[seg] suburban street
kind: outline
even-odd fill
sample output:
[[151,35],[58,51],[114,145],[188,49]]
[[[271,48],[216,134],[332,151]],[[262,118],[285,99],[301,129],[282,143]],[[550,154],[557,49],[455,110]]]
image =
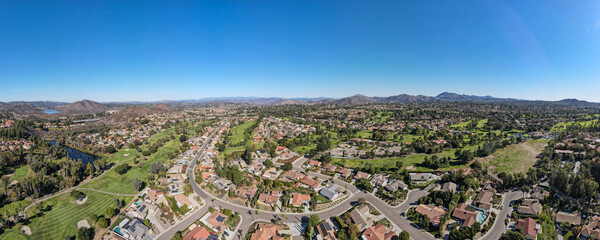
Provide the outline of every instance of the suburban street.
[[[408,232],[412,239],[422,239],[431,240],[436,238],[430,234],[417,227],[400,214],[407,211],[420,197],[427,195],[428,191],[434,186],[433,184],[424,190],[419,189],[411,190],[403,203],[394,207],[389,205],[377,197],[372,193],[366,193],[361,191],[351,184],[335,179],[335,183],[346,188],[350,192],[350,196],[338,205],[323,211],[306,213],[278,213],[267,211],[259,210],[231,203],[215,197],[201,189],[194,179],[194,170],[196,163],[203,155],[215,133],[213,133],[202,146],[194,159],[190,162],[187,173],[189,175],[190,183],[195,193],[204,200],[204,205],[181,221],[162,232],[156,238],[160,240],[169,240],[177,231],[182,231],[207,212],[209,207],[213,207],[226,208],[238,213],[243,219],[235,232],[236,236],[232,239],[242,239],[246,234],[251,224],[257,220],[270,221],[274,218],[278,218],[287,223],[293,223],[297,226],[301,226],[302,222],[306,222],[310,215],[315,214],[324,219],[341,215],[357,203],[359,198],[363,198],[380,212],[385,215],[388,219],[401,229]],[[480,239],[497,239],[505,230],[504,220],[510,208],[508,206],[511,201],[518,198],[523,193],[512,191],[506,194],[503,203],[503,208],[493,226],[485,236]],[[293,166],[296,171],[302,171],[301,166],[307,159],[302,157],[294,162]],[[307,172],[308,175],[319,177],[319,179],[328,179],[332,177],[313,172]]]

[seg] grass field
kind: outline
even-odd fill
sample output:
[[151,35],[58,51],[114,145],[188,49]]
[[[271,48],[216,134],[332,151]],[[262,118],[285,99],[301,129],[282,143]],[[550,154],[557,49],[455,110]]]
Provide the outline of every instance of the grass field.
[[468,120],[470,121],[466,121],[451,125],[450,128],[455,128],[462,129],[466,127],[472,120]]
[[[20,181],[26,177],[29,173],[33,173],[33,172],[29,167],[25,165],[26,166],[21,166],[17,168],[14,170],[14,174],[10,177],[10,182],[15,181]],[[0,183],[0,187],[3,188],[4,186],[4,185],[1,181]]]
[[478,160],[484,165],[494,172],[508,172],[512,173],[525,172],[531,167],[533,166],[537,159],[536,156],[541,153],[549,141],[546,139],[539,139],[525,142],[514,145],[510,145],[505,148],[498,150],[489,156]]
[[258,121],[259,120],[252,120],[236,126],[235,127],[231,129],[232,133],[231,144],[234,145],[239,143],[245,140],[244,138],[245,138],[244,132],[250,127]]
[[[116,196],[85,190],[81,190],[88,198],[86,202],[82,205],[77,205],[74,199],[68,194],[63,194],[55,198],[44,201],[45,206],[51,206],[51,210],[45,212],[40,216],[31,218],[31,223],[28,225],[32,231],[31,239],[63,239],[67,236],[74,236],[77,232],[76,223],[81,220],[87,218],[93,213],[100,215],[109,207],[114,207]],[[7,237],[4,233],[0,239],[13,239]],[[133,197],[119,197],[128,201]],[[33,208],[29,210],[33,213]]]
[[0,236],[0,240],[26,240],[30,239],[29,236],[26,235],[21,231],[17,229],[8,229],[1,235]]
[[168,128],[168,129],[161,131],[150,137],[148,140],[149,143],[152,144],[156,143],[159,139],[163,138],[169,135],[173,132],[174,128]]
[[[31,201],[27,200],[21,200],[19,201],[14,202],[5,205],[0,208],[0,214],[4,214],[7,212],[11,214],[15,212],[15,211],[19,206],[20,203],[21,205],[21,207],[24,208],[30,204],[31,204]],[[2,191],[4,191],[3,189]]]
[[567,126],[569,126],[575,124],[579,124],[585,127],[586,126],[593,124],[598,122],[598,120],[588,120],[590,121],[571,122],[561,122],[556,124],[551,128],[551,132],[560,132],[565,130]]
[[[146,181],[148,174],[148,170],[151,163],[158,161],[166,163],[168,159],[167,153],[172,152],[177,150],[179,142],[178,139],[170,141],[160,148],[156,153],[152,154],[148,160],[140,160],[140,162],[137,166],[133,166],[125,175],[120,175],[112,169],[104,175],[81,186],[87,188],[91,188],[114,193],[129,194],[135,194],[136,192],[133,188],[131,183],[135,178],[139,178],[143,181]],[[119,163],[127,163],[133,165],[133,158],[129,158]],[[112,157],[118,157],[123,155],[116,154]]]
[[477,127],[477,128],[481,128],[485,126],[486,123],[487,125],[488,119],[484,119],[479,121],[478,120]]

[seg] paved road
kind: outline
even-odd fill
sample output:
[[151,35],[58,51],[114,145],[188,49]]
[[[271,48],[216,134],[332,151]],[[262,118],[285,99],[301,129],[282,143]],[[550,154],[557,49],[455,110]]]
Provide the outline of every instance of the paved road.
[[512,212],[512,208],[510,206],[510,202],[518,199],[523,196],[523,191],[508,191],[504,196],[502,205],[502,209],[497,216],[495,221],[492,227],[481,239],[487,239],[492,240],[499,239],[502,234],[506,231],[505,219],[506,219],[508,213]]
[[[320,212],[302,213],[277,213],[268,211],[258,210],[243,206],[234,204],[212,196],[199,187],[195,182],[193,171],[197,161],[202,156],[214,134],[214,132],[210,137],[203,145],[196,156],[190,163],[187,169],[191,185],[195,193],[204,200],[204,206],[187,217],[180,222],[172,226],[157,236],[158,240],[168,240],[177,232],[185,229],[204,214],[210,206],[230,209],[235,212],[239,213],[244,221],[241,221],[235,233],[234,239],[242,239],[246,234],[251,224],[258,220],[270,221],[271,219],[278,218],[285,222],[301,225],[302,222],[306,222],[310,215],[315,214],[324,219],[335,216],[339,216],[355,205],[359,198],[363,198],[383,214],[392,222],[401,229],[408,232],[413,239],[420,239],[431,240],[435,239],[432,235],[427,232],[412,225],[412,223],[399,214],[405,212],[421,197],[427,195],[429,188],[422,190],[414,190],[410,191],[405,202],[394,208],[372,194],[359,191],[355,186],[336,179],[335,183],[345,187],[353,193],[348,199],[336,206]],[[506,205],[498,218],[500,224],[494,224],[489,233],[481,239],[498,239],[503,232],[505,228],[502,228],[503,222],[507,212],[509,200],[507,196],[504,204]],[[331,177],[313,172],[309,172],[309,176],[317,176],[321,179],[328,179]],[[303,159],[294,163],[294,169],[301,170],[300,165],[307,159]],[[520,195],[517,193],[509,193],[510,198]]]

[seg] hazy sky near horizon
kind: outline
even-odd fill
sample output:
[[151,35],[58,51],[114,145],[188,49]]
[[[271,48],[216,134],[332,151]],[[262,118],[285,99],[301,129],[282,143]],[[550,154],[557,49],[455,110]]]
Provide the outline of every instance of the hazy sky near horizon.
[[37,100],[74,101],[87,98],[98,101],[164,100],[195,99],[207,97],[247,96],[270,97],[344,97],[359,93],[371,96],[387,96],[405,93],[410,94],[436,95],[444,91],[476,95],[551,100],[574,98],[600,102],[600,13],[600,1],[511,0],[419,1],[280,1],[45,1],[0,1],[0,101]]

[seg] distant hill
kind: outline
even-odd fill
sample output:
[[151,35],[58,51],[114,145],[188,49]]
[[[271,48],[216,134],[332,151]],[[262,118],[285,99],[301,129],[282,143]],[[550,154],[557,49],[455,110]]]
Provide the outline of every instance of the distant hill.
[[18,102],[16,103],[8,103],[1,106],[0,107],[0,112],[8,112],[20,115],[25,115],[42,113],[43,111],[44,110],[35,107],[28,103]]
[[100,103],[94,101],[88,100],[82,100],[66,105],[62,105],[57,107],[56,110],[57,110],[64,114],[81,114],[94,113],[101,112],[107,110],[106,106]]
[[352,96],[339,99],[332,102],[329,104],[342,105],[360,105],[374,103],[378,102],[375,98],[366,96],[361,94],[357,94]]
[[170,112],[173,110],[164,104],[158,104],[153,106],[145,106],[141,105],[129,107],[126,108],[105,118],[105,121],[114,123],[121,122],[131,121],[137,118],[141,118],[153,113],[166,112]]
[[440,94],[435,97],[441,100],[453,102],[499,102],[520,101],[524,101],[519,99],[505,98],[498,98],[490,96],[481,96],[469,95],[446,92],[444,92]]

